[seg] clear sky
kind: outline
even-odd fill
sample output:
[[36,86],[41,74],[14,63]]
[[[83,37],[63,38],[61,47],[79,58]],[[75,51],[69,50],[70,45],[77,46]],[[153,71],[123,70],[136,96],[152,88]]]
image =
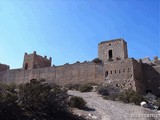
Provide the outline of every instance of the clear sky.
[[90,61],[98,56],[98,44],[102,41],[117,38],[123,38],[127,41],[128,45],[128,49],[129,57],[139,58],[143,58],[147,56],[153,59],[154,55],[160,57],[160,7],[159,9],[160,4],[159,0],[0,0],[0,63],[8,64],[12,68],[18,68],[22,67],[24,52],[31,53],[35,51],[42,56],[47,55],[48,57],[52,57],[52,64],[58,65],[62,65],[66,63],[73,63],[77,61]]

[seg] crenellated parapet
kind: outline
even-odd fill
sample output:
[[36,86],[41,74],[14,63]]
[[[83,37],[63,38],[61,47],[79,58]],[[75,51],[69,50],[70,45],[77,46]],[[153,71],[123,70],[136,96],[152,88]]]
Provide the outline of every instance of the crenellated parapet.
[[46,67],[51,67],[51,63],[52,59],[50,56],[50,58],[46,58],[48,57],[46,56],[43,57],[37,54],[35,50],[32,54],[29,54],[25,53],[24,56],[23,69],[26,69],[24,70],[29,69],[41,68]]

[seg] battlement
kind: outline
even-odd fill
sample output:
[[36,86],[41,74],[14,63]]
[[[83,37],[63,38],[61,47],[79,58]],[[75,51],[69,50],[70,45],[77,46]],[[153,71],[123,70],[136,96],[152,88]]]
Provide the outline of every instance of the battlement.
[[30,54],[26,53],[25,54],[26,56],[29,55],[27,56],[32,55],[30,56],[35,55],[41,59],[52,61],[52,58],[50,56],[48,59],[46,55],[43,57],[37,54],[35,50],[34,52]]
[[122,38],[116,38],[118,39],[113,39],[100,42],[99,45],[102,44],[107,43],[111,43],[119,41],[122,41],[127,42]]
[[98,45],[98,55],[99,59],[96,59],[100,62],[91,61],[93,62],[86,62],[81,63],[77,61],[76,63],[72,64],[67,63],[63,65],[59,66],[55,66],[51,67],[51,63],[52,59],[51,57],[47,58],[47,56],[42,56],[37,54],[35,50],[32,54],[25,53],[24,56],[23,67],[20,69],[9,70],[9,65],[0,64],[0,82],[5,83],[10,83],[14,82],[18,84],[25,83],[32,79],[45,79],[49,82],[59,84],[57,85],[78,84],[82,84],[86,82],[104,83],[119,87],[121,89],[129,89],[131,88],[141,94],[143,94],[148,91],[154,93],[152,94],[158,95],[160,92],[159,85],[160,87],[160,59],[156,55],[153,60],[147,58],[136,60],[133,58],[128,58],[127,43],[123,38],[117,38],[119,39],[114,39],[107,41],[100,42]]
[[52,60],[51,56],[48,60],[47,56],[45,56],[43,57],[37,54],[35,50],[32,54],[27,54],[26,52],[24,56],[23,69],[26,69],[24,70],[29,69],[42,68],[45,67],[51,67],[51,62]]

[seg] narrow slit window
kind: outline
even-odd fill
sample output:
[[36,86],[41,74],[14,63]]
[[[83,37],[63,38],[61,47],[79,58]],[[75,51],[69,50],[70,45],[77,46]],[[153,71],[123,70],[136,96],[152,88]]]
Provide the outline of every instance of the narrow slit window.
[[112,50],[110,50],[108,51],[109,59],[112,59],[113,57],[113,55]]

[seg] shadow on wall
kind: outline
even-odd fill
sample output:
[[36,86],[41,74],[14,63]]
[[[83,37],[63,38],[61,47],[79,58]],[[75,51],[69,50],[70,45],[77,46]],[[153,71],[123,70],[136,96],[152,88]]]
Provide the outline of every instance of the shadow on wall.
[[157,71],[156,70],[154,66],[147,64],[143,64],[143,72],[144,70],[143,74],[144,76],[143,83],[145,86],[145,92],[148,93],[149,93],[149,92],[154,94],[158,96],[160,96],[160,69],[159,67],[159,72]]

